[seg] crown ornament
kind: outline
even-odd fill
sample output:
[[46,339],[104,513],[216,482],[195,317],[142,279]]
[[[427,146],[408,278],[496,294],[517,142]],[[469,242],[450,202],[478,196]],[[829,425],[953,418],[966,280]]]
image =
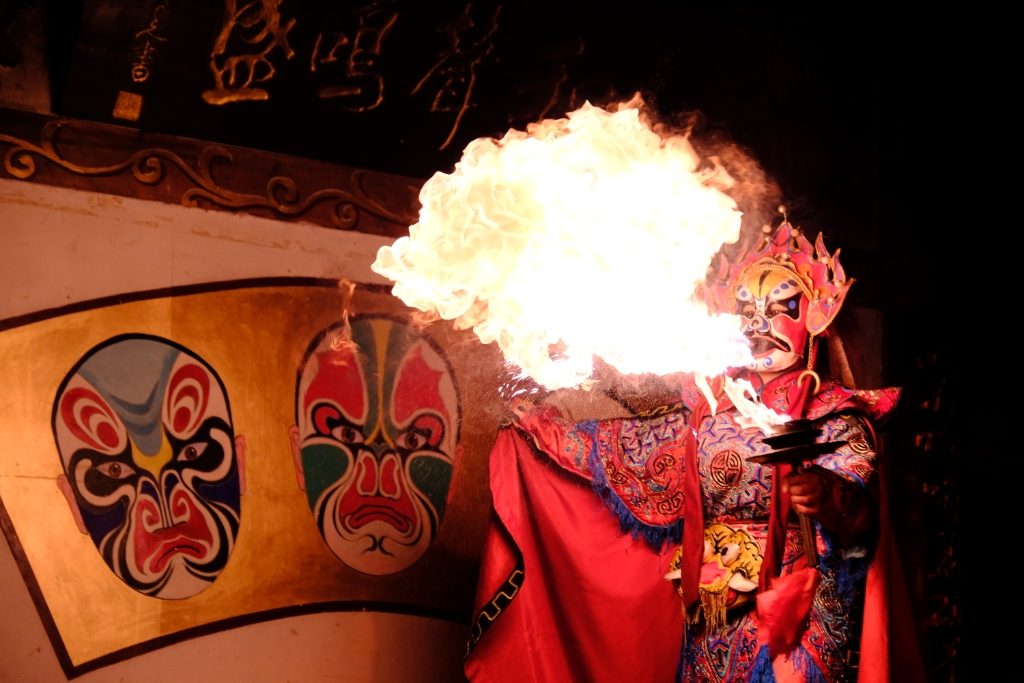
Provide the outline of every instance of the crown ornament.
[[825,331],[837,315],[854,280],[847,277],[839,260],[840,250],[831,255],[825,246],[821,232],[812,244],[799,229],[791,225],[783,210],[784,220],[776,229],[764,225],[760,238],[746,253],[730,262],[724,254],[719,254],[716,262],[709,269],[709,289],[713,303],[719,311],[731,311],[735,304],[735,289],[739,281],[751,273],[766,270],[784,271],[792,275],[808,302],[806,328],[815,337]]

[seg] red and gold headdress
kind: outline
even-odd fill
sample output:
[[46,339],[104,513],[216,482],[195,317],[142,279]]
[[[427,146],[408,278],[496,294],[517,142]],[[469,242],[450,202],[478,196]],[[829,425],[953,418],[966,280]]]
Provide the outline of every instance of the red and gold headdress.
[[819,232],[814,245],[785,219],[774,231],[767,225],[759,241],[741,257],[730,262],[724,255],[719,255],[718,263],[712,266],[709,281],[713,302],[720,311],[731,311],[735,303],[735,287],[740,280],[752,272],[767,270],[785,271],[791,273],[807,299],[808,307],[806,326],[809,332],[816,336],[824,332],[837,315],[854,280],[847,277],[839,259],[840,249],[830,255]]

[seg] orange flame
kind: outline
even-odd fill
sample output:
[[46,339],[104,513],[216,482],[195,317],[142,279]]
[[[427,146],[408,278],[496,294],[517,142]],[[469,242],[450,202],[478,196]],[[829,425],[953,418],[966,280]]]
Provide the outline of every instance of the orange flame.
[[596,355],[624,374],[695,372],[712,375],[749,362],[749,351],[736,316],[711,314],[695,294],[713,256],[723,244],[739,238],[741,214],[725,191],[732,181],[722,168],[700,158],[686,136],[655,131],[642,114],[643,102],[636,98],[612,111],[586,104],[563,119],[542,121],[523,131],[511,130],[500,140],[478,139],[469,144],[451,174],[436,173],[420,190],[421,213],[408,235],[381,249],[371,269],[395,281],[393,293],[411,306],[473,329],[483,343],[497,342],[505,357],[537,382],[551,389],[586,385]]

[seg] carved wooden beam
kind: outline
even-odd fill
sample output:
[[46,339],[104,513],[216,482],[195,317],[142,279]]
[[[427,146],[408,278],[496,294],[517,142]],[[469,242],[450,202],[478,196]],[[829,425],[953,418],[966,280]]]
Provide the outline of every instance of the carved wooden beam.
[[235,147],[175,136],[150,134],[123,127],[0,109],[0,153],[4,154],[0,175],[32,182],[216,210],[243,212],[285,221],[302,221],[330,228],[401,237],[415,220],[419,209],[417,195],[423,180],[359,169],[240,147]]

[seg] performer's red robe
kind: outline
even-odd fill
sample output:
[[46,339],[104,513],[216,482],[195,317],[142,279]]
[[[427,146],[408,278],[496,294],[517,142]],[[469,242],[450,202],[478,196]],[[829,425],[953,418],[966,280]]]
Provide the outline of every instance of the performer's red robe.
[[[660,551],[620,529],[618,520],[606,509],[587,481],[588,464],[580,458],[580,443],[572,443],[555,421],[529,420],[530,434],[515,426],[503,427],[491,454],[491,478],[494,512],[478,589],[479,615],[464,670],[471,681],[668,681],[676,678],[683,631],[681,604],[671,584],[663,579],[673,546],[665,543]],[[862,646],[861,680],[888,680],[885,627],[887,622],[885,568],[892,555],[887,550],[888,537],[884,534],[868,582],[870,595],[863,617],[867,638]],[[863,397],[831,384],[811,410],[821,412]],[[656,526],[682,512],[661,507],[665,518],[636,509],[630,511]],[[627,484],[619,481],[620,502],[630,503]],[[874,395],[888,402],[894,395]],[[642,507],[651,500],[633,501]],[[675,482],[683,493],[684,481]]]

